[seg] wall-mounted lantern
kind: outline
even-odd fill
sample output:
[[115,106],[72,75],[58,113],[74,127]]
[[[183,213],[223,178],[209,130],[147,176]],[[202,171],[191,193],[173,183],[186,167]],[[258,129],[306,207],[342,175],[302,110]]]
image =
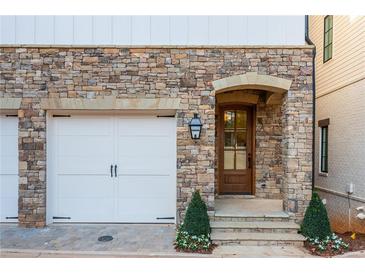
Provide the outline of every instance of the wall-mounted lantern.
[[199,118],[197,113],[195,113],[194,116],[189,123],[190,132],[191,134],[191,138],[194,140],[200,139],[201,132],[202,126],[202,124],[200,118]]

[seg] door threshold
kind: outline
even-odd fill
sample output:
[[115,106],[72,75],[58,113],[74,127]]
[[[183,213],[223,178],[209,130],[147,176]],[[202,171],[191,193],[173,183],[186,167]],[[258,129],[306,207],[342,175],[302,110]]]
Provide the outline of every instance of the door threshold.
[[228,199],[226,198],[233,199],[254,199],[256,198],[255,195],[248,195],[236,194],[238,195],[232,194],[218,194],[220,195],[216,195],[216,199]]

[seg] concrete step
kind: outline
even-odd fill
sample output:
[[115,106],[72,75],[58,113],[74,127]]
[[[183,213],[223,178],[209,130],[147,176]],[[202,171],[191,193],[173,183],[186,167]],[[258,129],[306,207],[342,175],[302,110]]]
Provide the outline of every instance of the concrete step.
[[285,222],[289,221],[289,216],[286,212],[282,211],[262,212],[251,212],[247,211],[235,212],[217,212],[216,210],[215,215],[211,217],[211,221],[235,221],[240,222],[245,221],[249,222],[254,221],[252,222],[263,221],[272,221],[281,222],[285,221]]
[[235,245],[258,246],[269,246],[273,245],[282,246],[303,246],[305,238],[301,234],[281,233],[256,233],[234,232],[220,232],[212,231],[211,238],[214,243],[220,245]]
[[275,233],[289,233],[296,234],[300,226],[293,222],[285,222],[271,221],[273,222],[265,221],[258,222],[230,221],[214,221],[210,223],[213,232],[252,232]]

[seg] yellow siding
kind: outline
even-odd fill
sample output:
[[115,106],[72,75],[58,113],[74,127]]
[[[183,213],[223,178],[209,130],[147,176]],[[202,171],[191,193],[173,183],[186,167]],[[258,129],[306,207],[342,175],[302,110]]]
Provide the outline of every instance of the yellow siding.
[[317,98],[342,87],[365,78],[365,16],[333,16],[333,50],[332,59],[323,64],[323,48],[324,16],[309,16],[309,36],[316,46],[317,51],[316,64],[316,84]]

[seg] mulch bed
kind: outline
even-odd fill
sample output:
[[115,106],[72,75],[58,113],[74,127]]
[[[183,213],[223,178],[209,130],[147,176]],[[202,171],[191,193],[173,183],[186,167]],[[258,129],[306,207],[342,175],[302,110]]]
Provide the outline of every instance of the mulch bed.
[[337,235],[343,239],[346,243],[349,243],[349,247],[348,251],[356,251],[365,250],[365,234],[357,233],[356,232],[356,236],[355,240],[352,240],[351,237],[352,233],[351,232],[347,232],[342,234],[337,233]]
[[354,241],[351,237],[352,233],[351,232],[341,233],[336,233],[338,236],[342,238],[344,242],[349,244],[349,248],[348,249],[344,249],[342,248],[337,251],[331,250],[331,247],[326,250],[321,252],[316,250],[315,247],[308,242],[306,241],[304,245],[307,250],[311,252],[311,254],[323,257],[331,257],[342,254],[346,252],[365,250],[365,234],[356,233],[356,237]]
[[212,254],[215,247],[216,249],[217,245],[215,244],[211,244],[210,248],[207,250],[197,250],[193,251],[189,249],[182,249],[175,246],[175,250],[178,252],[189,253],[208,254]]

